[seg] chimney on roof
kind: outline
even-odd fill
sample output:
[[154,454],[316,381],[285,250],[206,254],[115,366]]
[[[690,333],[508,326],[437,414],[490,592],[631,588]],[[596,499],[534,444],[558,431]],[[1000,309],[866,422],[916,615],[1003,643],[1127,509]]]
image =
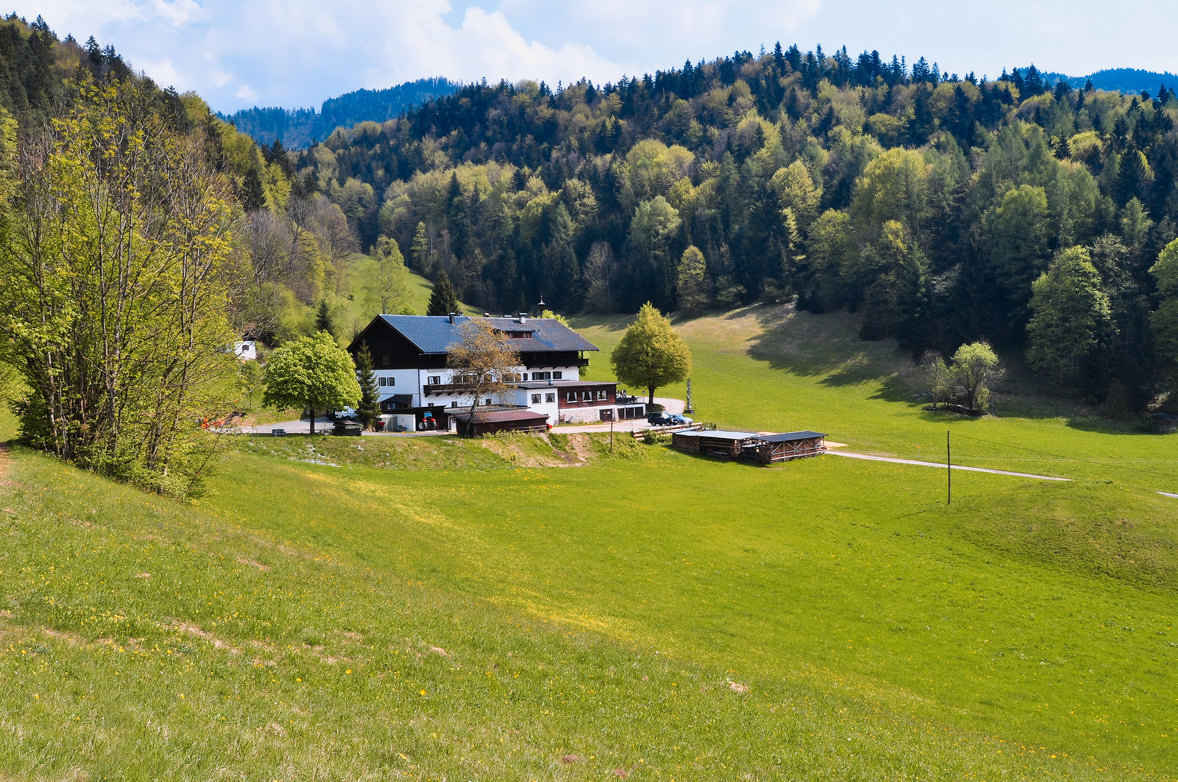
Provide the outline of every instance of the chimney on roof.
[[452,312],[450,312],[448,316],[449,318],[449,322],[452,326],[455,322],[455,317],[456,313]]
[[527,312],[522,312],[518,314],[518,322],[521,324],[527,324]]

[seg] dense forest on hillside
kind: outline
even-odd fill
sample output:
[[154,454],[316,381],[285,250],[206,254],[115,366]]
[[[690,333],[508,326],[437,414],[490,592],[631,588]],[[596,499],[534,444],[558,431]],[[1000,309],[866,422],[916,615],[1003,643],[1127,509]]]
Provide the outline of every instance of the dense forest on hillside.
[[[584,81],[554,90],[544,83],[473,84],[385,124],[367,123],[337,133],[295,160],[295,178],[304,190],[325,192],[340,206],[365,246],[387,235],[405,249],[412,267],[431,276],[444,269],[467,301],[506,312],[544,299],[559,310],[633,311],[647,299],[664,309],[694,310],[797,297],[799,306],[817,311],[844,308],[862,313],[865,338],[894,336],[915,353],[984,338],[1010,349],[1026,347],[1028,322],[1064,306],[1084,308],[1084,333],[1059,338],[1072,343],[1040,362],[1043,376],[1102,399],[1111,387],[1138,406],[1151,394],[1160,367],[1149,316],[1159,302],[1151,268],[1176,232],[1174,177],[1178,160],[1175,94],[1162,86],[1155,95],[1126,95],[1048,81],[1036,68],[1015,69],[995,81],[941,74],[935,64],[840,51],[830,56],[779,47],[756,56],[748,52],[601,86]],[[1031,289],[1061,251],[1076,247],[1084,274],[1094,268],[1098,280],[1078,303]],[[1092,284],[1085,281],[1051,278],[1066,288]]]
[[444,78],[428,78],[414,81],[379,90],[361,89],[324,101],[320,109],[253,108],[241,110],[221,117],[262,144],[271,144],[276,140],[289,149],[303,149],[328,137],[337,127],[349,127],[367,121],[385,121],[396,117],[434,98],[453,94],[461,85]]
[[[319,304],[338,307],[355,249],[373,251],[363,297],[395,309],[405,264],[431,277],[445,270],[464,301],[492,311],[529,309],[542,298],[558,311],[635,311],[643,301],[684,313],[795,298],[800,308],[859,312],[864,339],[894,337],[914,355],[984,338],[1024,356],[1044,382],[1125,408],[1139,408],[1178,382],[1178,245],[1163,253],[1176,236],[1177,100],[1169,88],[1129,95],[1054,82],[1033,67],[1012,70],[993,81],[942,74],[935,64],[840,51],[830,55],[779,46],[756,55],[747,52],[608,84],[476,83],[387,122],[338,129],[323,143],[301,153],[255,140],[214,116],[198,96],[155,90],[180,127],[200,130],[243,209],[235,240],[230,316],[237,331],[277,343],[311,331]],[[78,77],[142,82],[110,47],[57,40],[44,24],[11,19],[0,30],[0,65],[10,75],[0,99],[26,132],[60,111]]]

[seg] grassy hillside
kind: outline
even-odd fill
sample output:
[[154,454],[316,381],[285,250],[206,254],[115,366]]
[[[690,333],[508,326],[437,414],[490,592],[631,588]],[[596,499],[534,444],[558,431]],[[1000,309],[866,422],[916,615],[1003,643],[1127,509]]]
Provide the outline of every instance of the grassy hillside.
[[[765,306],[675,323],[694,351],[693,396],[699,419],[741,428],[781,430],[814,429],[861,450],[910,458],[944,460],[946,431],[951,431],[955,463],[1118,483],[1123,486],[1178,492],[1178,437],[1144,433],[1134,424],[1119,424],[1058,401],[1021,394],[999,394],[995,401],[996,417],[974,419],[922,409],[929,403],[916,369],[892,341],[864,342],[857,337],[855,316],[846,314],[812,315],[784,306]],[[592,378],[610,376],[608,356],[629,322],[628,317],[574,321],[602,351],[593,358]],[[657,392],[682,398],[686,387],[682,383]]]
[[[500,438],[484,442],[241,438],[203,498],[189,507],[107,483],[18,448],[4,461],[0,507],[0,679],[16,685],[0,688],[0,773],[17,778],[97,777],[713,779],[1168,778],[1178,717],[1175,682],[1176,503],[1123,463],[1105,480],[1093,460],[1066,457],[1072,451],[1126,458],[1133,447],[1152,471],[1173,463],[1176,438],[1102,432],[1060,416],[956,422],[925,416],[910,399],[887,346],[845,343],[865,358],[825,362],[818,351],[842,346],[842,322],[766,309],[682,324],[695,349],[695,398],[705,417],[737,425],[823,428],[840,440],[879,450],[934,442],[947,425],[981,443],[1011,439],[1045,454],[1040,460],[997,446],[971,457],[991,465],[1073,473],[1080,480],[1061,485],[974,473],[955,477],[954,504],[946,508],[940,471],[825,457],[768,469],[710,461],[619,440],[614,455],[588,437]],[[620,320],[586,329],[602,345],[619,335]]]

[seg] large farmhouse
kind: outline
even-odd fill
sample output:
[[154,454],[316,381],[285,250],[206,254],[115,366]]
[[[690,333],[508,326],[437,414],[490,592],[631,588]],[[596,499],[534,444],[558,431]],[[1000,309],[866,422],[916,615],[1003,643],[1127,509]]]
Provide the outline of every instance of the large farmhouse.
[[[466,386],[447,365],[447,351],[459,341],[459,326],[471,319],[461,315],[439,316],[379,315],[353,340],[348,349],[354,358],[364,342],[372,355],[382,411],[405,420],[403,425],[419,429],[434,425],[448,429],[450,415],[462,414],[474,402]],[[589,365],[585,354],[599,349],[556,319],[534,318],[522,313],[515,317],[490,317],[481,319],[510,338],[522,362],[511,370],[517,379],[507,399],[479,399],[480,406],[497,404],[546,415],[548,423],[584,423],[642,417],[646,414],[642,401],[617,393],[616,383],[580,380],[580,369]]]

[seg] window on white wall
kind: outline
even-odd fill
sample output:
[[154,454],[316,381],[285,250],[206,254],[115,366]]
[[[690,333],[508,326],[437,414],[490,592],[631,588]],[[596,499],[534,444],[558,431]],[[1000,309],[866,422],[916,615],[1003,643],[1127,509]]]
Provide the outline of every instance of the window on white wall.
[[551,403],[555,402],[555,393],[549,393],[545,395],[545,400],[547,403]]
[[441,384],[441,376],[427,376],[427,384],[433,385],[437,385]]
[[557,380],[561,380],[563,377],[563,371],[552,371],[552,379]]
[[532,403],[537,404],[541,402],[541,394],[536,393],[531,395],[531,399]]

